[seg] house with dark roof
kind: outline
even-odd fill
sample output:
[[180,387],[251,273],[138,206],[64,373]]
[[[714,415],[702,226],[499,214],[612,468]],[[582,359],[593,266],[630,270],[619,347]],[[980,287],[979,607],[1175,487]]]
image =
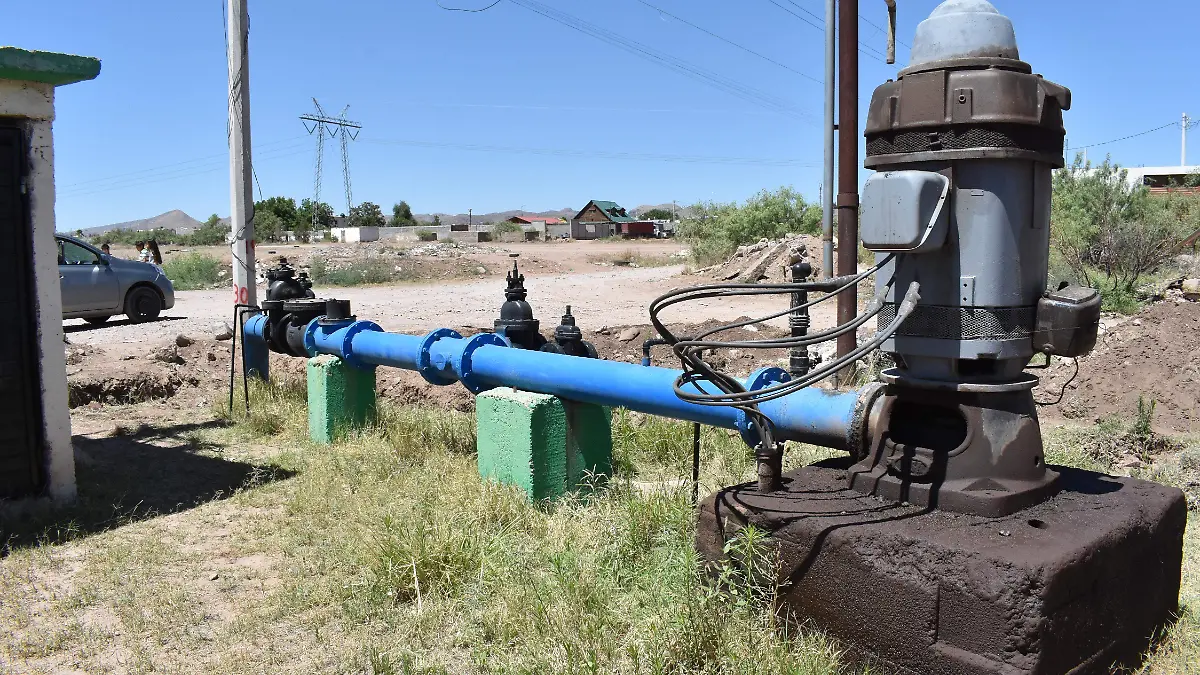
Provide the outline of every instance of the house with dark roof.
[[612,201],[592,200],[571,220],[571,237],[575,239],[593,239],[616,236],[654,236],[655,228],[653,222],[639,219],[629,215],[624,208]]

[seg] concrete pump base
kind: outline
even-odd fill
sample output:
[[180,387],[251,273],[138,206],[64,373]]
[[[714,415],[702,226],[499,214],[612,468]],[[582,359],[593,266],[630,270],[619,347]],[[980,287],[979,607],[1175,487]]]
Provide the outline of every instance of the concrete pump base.
[[1006,517],[992,518],[932,510],[868,498],[845,487],[849,461],[833,460],[787,473],[785,491],[761,496],[752,484],[730,487],[707,498],[700,507],[696,547],[708,562],[721,559],[725,539],[747,524],[772,533],[781,558],[781,613],[798,622],[806,621],[840,639],[856,659],[888,672],[950,675],[1108,673],[1113,662],[1134,662],[1177,608],[1187,507],[1181,491],[1150,482],[1061,467],[1063,492],[1045,502]]

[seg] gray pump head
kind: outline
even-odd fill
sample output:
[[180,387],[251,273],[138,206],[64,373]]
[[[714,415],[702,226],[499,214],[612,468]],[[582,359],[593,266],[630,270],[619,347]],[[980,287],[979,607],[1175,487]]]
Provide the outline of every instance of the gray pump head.
[[991,58],[1020,59],[1014,30],[1011,21],[1003,15],[987,0],[946,0],[934,10],[928,18],[919,24],[911,51],[910,68],[932,62],[964,58]]

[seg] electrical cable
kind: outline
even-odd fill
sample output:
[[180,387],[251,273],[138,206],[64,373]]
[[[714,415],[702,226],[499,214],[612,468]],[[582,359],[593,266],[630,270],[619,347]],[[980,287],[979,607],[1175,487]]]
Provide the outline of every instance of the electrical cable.
[[818,84],[823,84],[822,80],[800,71],[731,40],[717,34],[656,6],[645,0],[636,0],[641,4],[719,40],[802,77]]
[[641,43],[534,0],[510,0],[511,3],[596,39],[721,90],[732,95],[785,115],[815,124],[819,122],[815,116],[797,107],[789,101],[746,85],[740,81],[716,74],[683,60],[655,50]]
[[[919,286],[915,281],[910,285],[891,322],[878,330],[874,336],[844,356],[833,360],[799,378],[769,385],[759,389],[748,390],[740,380],[717,369],[704,360],[704,354],[723,348],[756,349],[799,348],[829,340],[853,331],[880,314],[893,287],[890,280],[880,288],[867,308],[853,320],[827,330],[802,336],[753,340],[723,341],[710,338],[722,332],[779,317],[801,308],[807,308],[828,300],[853,287],[895,259],[894,254],[885,257],[861,273],[828,280],[777,284],[714,284],[671,291],[656,298],[649,307],[651,321],[659,335],[669,344],[683,365],[683,371],[674,383],[675,394],[681,399],[698,405],[735,407],[744,412],[750,427],[761,439],[755,455],[762,461],[772,461],[782,449],[776,442],[771,421],[759,410],[758,405],[787,395],[816,383],[864,356],[894,334],[915,308],[919,298]],[[661,320],[661,312],[669,306],[703,298],[724,298],[759,295],[789,295],[801,291],[824,291],[826,295],[766,316],[725,324],[690,337],[674,336]]]
[[[820,31],[824,32],[824,27],[813,22],[785,6],[776,0],[766,0],[771,4],[812,27]],[[865,44],[860,41],[857,48],[859,52],[892,67],[892,64],[886,64],[886,56],[881,53],[876,49]],[[793,5],[811,15],[823,24],[825,19],[816,15],[788,0]]]
[[1089,148],[1112,144],[1149,134],[1158,131],[1174,126],[1179,126],[1181,122],[1173,121],[1173,122],[1151,129],[1115,139],[1102,142],[1094,143],[1082,146],[1077,146],[1064,148],[1064,153],[1073,150],[1081,150]]
[[455,7],[448,7],[442,4],[439,0],[435,0],[436,5],[444,10],[471,13],[478,13],[487,11],[500,4],[504,0],[496,0],[490,4],[484,7],[476,9]]
[[[1045,402],[1034,399],[1035,404],[1039,406],[1050,406],[1059,404],[1063,400],[1066,390],[1079,374],[1079,366],[1077,358],[1072,358],[1074,369],[1072,374],[1068,380],[1063,384],[1055,400]],[[1049,367],[1049,356],[1048,361],[1045,367]]]

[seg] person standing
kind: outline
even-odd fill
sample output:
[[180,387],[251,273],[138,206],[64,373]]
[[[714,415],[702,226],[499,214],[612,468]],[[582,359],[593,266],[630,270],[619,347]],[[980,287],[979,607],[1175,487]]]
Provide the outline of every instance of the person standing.
[[150,258],[149,262],[159,265],[162,265],[163,261],[160,249],[156,240],[149,239],[146,246],[150,253]]
[[137,258],[138,262],[150,262],[150,252],[144,240],[139,240],[135,242],[135,247],[138,253]]
[[101,251],[107,256],[111,256],[110,245],[107,241],[101,247]]

